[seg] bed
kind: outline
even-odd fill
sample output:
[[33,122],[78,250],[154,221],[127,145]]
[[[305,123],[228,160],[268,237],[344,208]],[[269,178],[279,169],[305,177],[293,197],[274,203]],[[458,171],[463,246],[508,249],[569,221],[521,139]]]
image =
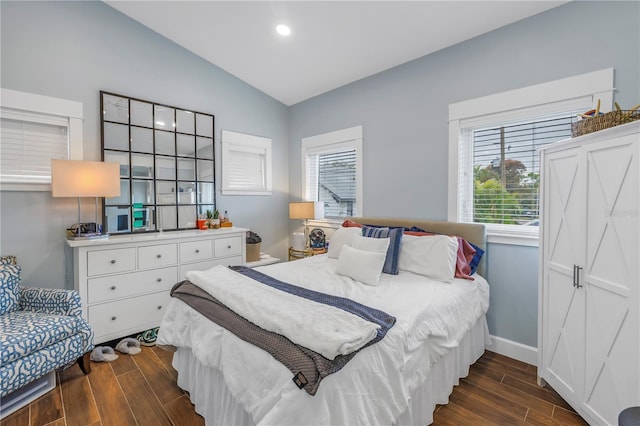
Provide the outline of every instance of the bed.
[[[180,300],[173,298],[162,321],[157,342],[159,346],[174,351],[173,365],[178,373],[177,385],[188,392],[197,412],[204,417],[207,425],[312,425],[363,424],[426,425],[432,423],[435,404],[446,404],[454,385],[468,374],[468,369],[484,352],[485,345],[490,343],[485,315],[489,305],[489,286],[483,276],[487,257],[481,259],[472,280],[458,278],[444,282],[403,270],[397,275],[381,274],[379,283],[372,287],[334,273],[340,260],[324,254],[299,260],[256,268],[260,272],[287,283],[356,301],[394,316],[396,321],[381,340],[360,350],[341,370],[324,378],[313,395],[300,389],[292,379],[291,371],[267,352],[243,340],[210,320]],[[481,249],[487,248],[484,225],[430,221],[355,217],[347,219],[357,223],[387,227],[419,228],[433,233],[458,236]]]

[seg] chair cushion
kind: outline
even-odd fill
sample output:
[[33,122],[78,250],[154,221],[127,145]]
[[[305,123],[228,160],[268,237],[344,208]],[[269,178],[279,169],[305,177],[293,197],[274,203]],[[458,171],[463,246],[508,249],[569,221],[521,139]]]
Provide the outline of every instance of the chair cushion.
[[10,363],[2,363],[0,367],[0,399],[3,399],[8,394],[50,372],[66,365],[72,362],[84,354],[84,344],[82,335],[77,334],[49,346],[42,350],[37,351]]
[[19,359],[78,333],[82,325],[81,317],[53,315],[24,311],[14,311],[0,315],[0,366]]
[[0,263],[0,315],[13,311],[19,308],[19,292],[20,272],[20,268],[19,266],[6,263]]

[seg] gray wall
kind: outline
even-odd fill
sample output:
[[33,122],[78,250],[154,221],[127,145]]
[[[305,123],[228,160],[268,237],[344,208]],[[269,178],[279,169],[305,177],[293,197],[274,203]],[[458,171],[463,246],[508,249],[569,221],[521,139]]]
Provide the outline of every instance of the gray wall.
[[[250,228],[263,237],[263,250],[284,259],[288,245],[288,215],[287,204],[289,200],[288,151],[288,110],[286,106],[148,29],[101,2],[21,2],[1,1],[1,87],[82,102],[84,106],[84,159],[100,160],[99,105],[99,91],[102,90],[215,114],[215,137],[218,144],[222,128],[271,138],[273,150],[273,196],[222,196],[217,192],[218,209],[228,211],[235,225]],[[23,269],[23,282],[29,285],[59,288],[65,287],[64,229],[77,221],[76,200],[54,198],[47,192],[19,192],[1,191],[0,196],[0,254],[17,254]],[[82,205],[82,221],[93,221],[95,209],[90,199]],[[216,186],[220,188],[220,145],[216,149]]]
[[[300,138],[363,124],[364,144],[364,215],[438,219],[447,219],[448,139],[448,105],[460,101],[610,67],[615,67],[615,99],[624,107],[630,107],[640,102],[640,2],[573,2],[351,84],[290,107],[290,186],[292,198],[301,197]],[[492,291],[488,321],[492,334],[535,347],[537,343],[537,248],[490,244],[488,248],[488,275]]]

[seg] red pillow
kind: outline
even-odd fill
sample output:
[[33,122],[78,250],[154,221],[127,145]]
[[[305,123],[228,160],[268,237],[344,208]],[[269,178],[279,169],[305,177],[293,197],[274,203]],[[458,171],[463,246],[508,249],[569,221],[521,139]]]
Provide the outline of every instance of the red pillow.
[[470,276],[471,268],[470,263],[474,256],[476,251],[467,241],[460,237],[457,237],[458,241],[458,247],[456,267],[456,271],[454,276],[457,278],[462,278],[472,280],[474,280],[474,278]]
[[344,220],[343,224],[342,222],[342,227],[355,227],[362,228],[363,226],[362,224],[348,220]]

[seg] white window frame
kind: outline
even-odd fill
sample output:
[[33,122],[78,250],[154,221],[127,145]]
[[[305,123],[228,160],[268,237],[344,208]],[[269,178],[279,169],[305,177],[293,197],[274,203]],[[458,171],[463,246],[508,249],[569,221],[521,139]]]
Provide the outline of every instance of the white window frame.
[[[449,105],[449,126],[448,221],[459,222],[459,191],[460,168],[463,163],[471,170],[472,156],[463,149],[462,138],[469,137],[470,129],[545,116],[576,110],[586,111],[595,108],[599,100],[601,112],[610,112],[613,104],[613,86],[614,68],[610,68],[588,73],[460,102]],[[487,224],[488,243],[497,243],[538,247],[538,228],[509,225]],[[465,200],[469,195],[464,195]]]
[[[67,159],[78,160],[83,160],[83,104],[80,102],[40,95],[2,88],[1,93],[0,117],[22,121],[29,121],[37,123],[51,124],[67,128]],[[50,176],[48,182],[23,180],[16,182],[4,182],[0,177],[0,190],[21,191],[51,191]]]
[[[355,149],[356,155],[356,203],[358,216],[364,216],[363,179],[363,130],[361,125],[353,127],[308,137],[302,139],[301,143],[302,199],[306,201],[318,201],[310,199],[310,194],[307,194],[307,177],[306,163],[307,155],[336,148]],[[321,219],[314,222],[325,223],[337,222],[332,219]]]
[[[222,130],[221,146],[222,152],[222,195],[272,195],[272,141],[268,138],[245,134],[226,130]],[[241,189],[230,187],[230,173],[232,169],[231,165],[234,153],[253,154],[257,156],[264,156],[264,166],[262,179],[265,184],[261,187],[249,187]]]

